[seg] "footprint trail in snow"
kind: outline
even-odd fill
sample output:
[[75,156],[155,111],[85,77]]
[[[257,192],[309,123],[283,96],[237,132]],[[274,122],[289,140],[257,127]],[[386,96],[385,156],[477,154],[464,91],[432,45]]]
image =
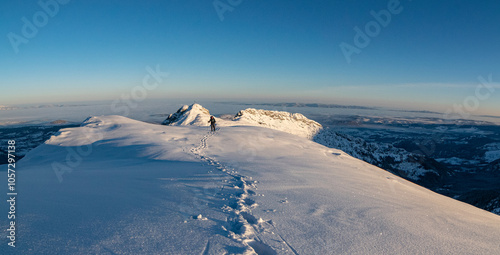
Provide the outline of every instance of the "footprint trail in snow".
[[[252,210],[259,206],[252,197],[256,195],[257,183],[252,177],[241,175],[234,169],[228,167],[214,158],[206,155],[205,151],[208,147],[207,141],[213,136],[215,136],[220,129],[219,127],[215,132],[210,132],[202,137],[199,146],[191,149],[191,153],[203,161],[228,175],[231,181],[228,184],[235,190],[228,200],[225,200],[224,206],[221,209],[229,215],[222,229],[226,231],[229,237],[243,244],[247,247],[247,252],[254,253],[261,255],[267,255],[278,254],[277,250],[281,254],[298,254],[290,244],[284,240],[280,234],[275,233],[276,229],[271,221],[266,221],[261,218],[257,218],[252,214]],[[267,243],[272,241],[272,246]]]

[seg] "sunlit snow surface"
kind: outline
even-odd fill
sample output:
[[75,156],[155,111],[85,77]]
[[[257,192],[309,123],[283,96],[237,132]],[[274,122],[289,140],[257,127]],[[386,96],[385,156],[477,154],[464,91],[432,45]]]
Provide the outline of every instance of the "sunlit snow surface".
[[[217,119],[220,129],[212,134],[206,126],[165,126],[146,123],[119,116],[101,116],[88,119],[82,127],[61,130],[57,135],[27,154],[18,164],[17,248],[0,245],[0,254],[316,254],[500,254],[500,217],[427,190],[350,156],[341,151],[325,147],[305,138],[276,130]],[[7,203],[1,203],[1,211],[8,212]],[[6,175],[1,175],[0,183],[7,183]],[[2,221],[2,228],[7,228],[6,221]]]

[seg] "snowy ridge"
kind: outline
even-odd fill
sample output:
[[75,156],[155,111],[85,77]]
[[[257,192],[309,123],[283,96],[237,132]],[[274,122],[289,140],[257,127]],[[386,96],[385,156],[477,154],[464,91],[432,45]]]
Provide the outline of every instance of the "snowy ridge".
[[[273,129],[311,139],[322,129],[322,125],[310,119],[299,113],[292,113],[281,111],[258,110],[252,108],[248,108],[237,113],[233,119],[229,121],[218,118],[216,118],[217,126],[239,126],[243,125],[250,126],[259,126]],[[161,124],[165,125],[174,125],[185,126],[189,125],[200,126],[208,126],[210,115],[209,111],[198,104],[194,104],[190,105],[185,105],[179,109],[176,113],[170,114],[166,120]]]
[[260,126],[270,128],[307,138],[313,138],[322,128],[321,124],[309,119],[300,113],[292,113],[281,111],[260,110],[251,108],[248,108],[237,113],[233,120],[241,124]]

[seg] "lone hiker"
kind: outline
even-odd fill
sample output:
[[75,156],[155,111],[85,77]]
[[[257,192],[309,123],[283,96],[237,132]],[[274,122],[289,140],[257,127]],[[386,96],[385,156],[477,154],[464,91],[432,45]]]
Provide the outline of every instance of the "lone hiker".
[[207,122],[210,122],[211,127],[211,131],[215,131],[216,128],[215,127],[216,120],[215,120],[214,116],[211,116],[209,121]]

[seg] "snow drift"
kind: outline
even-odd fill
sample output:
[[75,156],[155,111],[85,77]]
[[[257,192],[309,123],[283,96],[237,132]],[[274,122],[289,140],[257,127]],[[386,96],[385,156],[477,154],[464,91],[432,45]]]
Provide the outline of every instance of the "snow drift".
[[[19,171],[18,246],[13,249],[6,245],[0,246],[0,254],[371,254],[499,254],[500,217],[469,205],[437,194],[348,155],[342,151],[326,147],[303,137],[256,125],[232,125],[240,121],[221,121],[221,130],[211,133],[203,122],[208,113],[186,116],[179,114],[176,119],[183,125],[154,125],[118,116],[103,116],[90,118],[81,127],[62,130],[45,143],[27,154],[16,166]],[[1,210],[7,211],[6,203],[1,203]],[[201,108],[191,107],[199,112],[204,112]],[[2,221],[2,227],[7,228],[6,222]],[[1,181],[6,182],[6,174]]]

